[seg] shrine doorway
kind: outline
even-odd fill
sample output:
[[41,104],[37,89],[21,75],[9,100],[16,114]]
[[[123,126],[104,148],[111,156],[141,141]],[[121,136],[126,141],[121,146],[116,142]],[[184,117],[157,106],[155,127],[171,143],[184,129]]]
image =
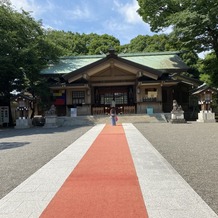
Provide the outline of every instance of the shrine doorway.
[[115,106],[118,114],[120,114],[124,113],[126,108],[129,106],[134,106],[134,95],[133,86],[119,86],[121,87],[115,86],[112,86],[108,87],[95,87],[94,89],[93,102],[93,115],[97,112],[94,110],[98,110],[97,114],[109,114],[110,109],[112,105],[112,101],[116,102],[115,103]]

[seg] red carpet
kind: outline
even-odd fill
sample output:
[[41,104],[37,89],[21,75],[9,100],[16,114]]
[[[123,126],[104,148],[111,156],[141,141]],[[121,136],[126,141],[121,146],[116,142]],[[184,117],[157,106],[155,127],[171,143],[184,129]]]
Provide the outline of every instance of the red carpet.
[[141,192],[132,159],[127,142],[123,128],[121,125],[115,126],[106,125],[85,155],[57,193],[42,214],[40,218],[50,218],[54,217],[61,218],[70,218],[74,217],[83,218],[105,218],[132,218],[146,218],[148,217]]

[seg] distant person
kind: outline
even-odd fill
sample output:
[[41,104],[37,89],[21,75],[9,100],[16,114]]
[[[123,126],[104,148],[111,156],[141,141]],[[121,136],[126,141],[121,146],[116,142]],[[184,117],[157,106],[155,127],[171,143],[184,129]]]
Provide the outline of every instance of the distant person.
[[113,108],[114,107],[115,109],[116,104],[114,98],[111,103],[111,107]]
[[112,107],[110,111],[111,122],[112,126],[116,126],[116,111],[115,107]]

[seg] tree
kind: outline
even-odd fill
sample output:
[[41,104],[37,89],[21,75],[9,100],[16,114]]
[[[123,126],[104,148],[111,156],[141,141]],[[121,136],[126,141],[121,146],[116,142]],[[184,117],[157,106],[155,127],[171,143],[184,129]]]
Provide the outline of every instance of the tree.
[[40,21],[36,21],[31,17],[29,13],[22,11],[22,13],[19,13],[11,8],[9,4],[5,4],[5,2],[0,2],[0,48],[1,46],[0,55],[0,72],[1,76],[0,85],[0,94],[4,99],[6,105],[10,105],[10,92],[16,89],[19,91],[28,89],[32,92],[33,96],[37,95],[36,91],[36,87],[40,84],[41,77],[39,73],[48,64],[48,60],[52,60],[55,61],[59,55],[59,51],[56,47],[54,43],[45,38],[43,29]]
[[120,41],[113,36],[111,36],[107,34],[99,35],[95,34],[91,34],[88,36],[89,38],[87,45],[87,49],[88,47],[89,54],[96,54],[107,53],[109,48],[112,47],[119,53],[120,47]]
[[129,45],[127,47],[127,52],[156,52],[171,51],[175,51],[177,50],[176,45],[174,45],[172,40],[169,35],[165,34],[162,34],[158,35],[156,34],[152,36],[146,35],[139,35],[131,40]]
[[200,75],[201,80],[208,84],[209,85],[213,86],[218,88],[218,67],[215,53],[211,53],[206,55],[205,59],[201,59],[198,64],[198,67],[201,74]]
[[100,35],[93,33],[87,34],[83,34],[68,32],[53,30],[48,30],[46,33],[47,38],[57,45],[61,50],[62,55],[65,56],[69,56],[88,55],[92,55],[96,54],[107,53],[109,47],[112,46],[118,51],[120,50],[120,44],[119,40],[112,36],[106,34]]
[[54,43],[55,43],[57,47],[61,50],[61,55],[64,56],[71,56],[84,55],[88,53],[87,44],[87,36],[84,34],[80,35],[79,33],[72,33],[71,31],[67,32],[55,30],[50,30],[49,28],[46,32],[46,37]]
[[217,60],[218,58],[218,27],[217,23],[218,21],[217,14],[218,8],[218,4],[217,0],[191,0],[155,0],[157,1],[149,0],[138,0],[140,8],[138,10],[139,15],[143,18],[143,20],[151,26],[151,30],[155,32],[159,32],[165,28],[169,27],[172,28],[172,34],[174,38],[182,43],[182,47],[189,49],[194,50],[198,53],[204,51],[208,51],[213,50],[216,55]]

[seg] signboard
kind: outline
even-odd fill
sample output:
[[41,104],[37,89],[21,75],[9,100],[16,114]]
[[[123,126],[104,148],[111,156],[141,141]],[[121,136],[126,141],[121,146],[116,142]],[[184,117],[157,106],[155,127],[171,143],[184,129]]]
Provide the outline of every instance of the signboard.
[[0,106],[0,125],[5,124],[3,123],[7,123],[8,125],[9,121],[9,107],[7,106]]
[[71,109],[70,113],[71,117],[76,117],[77,115],[77,108],[71,108]]

